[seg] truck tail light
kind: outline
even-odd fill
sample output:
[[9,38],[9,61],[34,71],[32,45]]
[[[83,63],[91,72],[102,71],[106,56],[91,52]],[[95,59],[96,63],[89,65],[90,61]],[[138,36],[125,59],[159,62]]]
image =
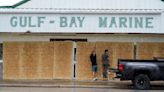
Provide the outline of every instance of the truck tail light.
[[118,68],[121,73],[123,70],[123,65],[121,64],[120,63]]

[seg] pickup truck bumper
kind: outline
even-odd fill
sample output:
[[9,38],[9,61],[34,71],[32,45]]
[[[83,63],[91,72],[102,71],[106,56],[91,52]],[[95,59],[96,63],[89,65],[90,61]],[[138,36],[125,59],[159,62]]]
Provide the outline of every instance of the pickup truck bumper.
[[109,71],[113,73],[119,72],[118,71],[118,69],[116,68],[109,68]]
[[113,68],[109,68],[109,71],[113,73],[116,73],[116,77],[114,78],[121,78],[122,76],[122,74],[117,70],[119,69]]

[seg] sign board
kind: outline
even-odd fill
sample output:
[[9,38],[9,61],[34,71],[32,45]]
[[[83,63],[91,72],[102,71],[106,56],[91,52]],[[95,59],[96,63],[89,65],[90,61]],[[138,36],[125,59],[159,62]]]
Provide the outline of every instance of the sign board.
[[26,31],[35,32],[41,32],[46,33],[50,32],[55,33],[164,33],[161,29],[160,19],[161,15],[155,14],[144,14],[146,15],[138,14],[91,14],[0,14],[0,32],[28,32]]

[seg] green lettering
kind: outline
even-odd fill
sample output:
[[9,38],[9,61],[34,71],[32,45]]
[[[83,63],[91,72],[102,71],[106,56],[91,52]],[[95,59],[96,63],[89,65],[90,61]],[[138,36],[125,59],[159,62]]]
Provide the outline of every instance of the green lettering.
[[129,17],[129,27],[132,28],[132,17]]
[[85,17],[80,18],[82,17],[77,17],[77,18],[79,22],[79,27],[83,27],[83,22],[85,18]]
[[13,18],[12,16],[10,20],[10,24],[12,27],[16,27],[18,23],[17,22],[17,17],[13,16]]
[[77,27],[76,21],[74,16],[73,18],[72,16],[71,21],[69,27],[73,27],[73,26]]
[[29,27],[36,27],[36,25],[32,24],[32,17],[29,17]]
[[154,18],[152,17],[147,17],[146,20],[146,28],[153,28],[152,22]]
[[41,27],[41,24],[45,22],[43,21],[47,18],[43,17],[38,17],[38,27]]
[[141,17],[139,17],[141,18],[135,17],[135,28],[143,28],[143,18]]
[[67,27],[67,17],[60,17],[60,27]]
[[114,25],[116,29],[117,28],[117,24],[115,18],[116,17],[112,17],[111,20],[109,28],[110,27],[111,29]]
[[102,17],[104,18],[100,17],[99,18],[99,25],[100,29],[102,27],[107,27],[107,17]]
[[27,17],[20,17],[20,27],[26,27],[27,23]]
[[122,27],[127,28],[126,22],[127,24],[127,18],[125,17],[120,17],[119,20],[119,27],[122,28]]

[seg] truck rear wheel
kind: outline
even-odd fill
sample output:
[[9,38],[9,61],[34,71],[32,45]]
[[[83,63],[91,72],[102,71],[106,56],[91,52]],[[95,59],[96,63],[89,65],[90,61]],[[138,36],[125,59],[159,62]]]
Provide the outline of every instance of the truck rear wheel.
[[136,76],[134,80],[134,84],[135,88],[140,89],[148,89],[150,86],[150,80],[148,76],[144,74],[139,74],[141,75]]

